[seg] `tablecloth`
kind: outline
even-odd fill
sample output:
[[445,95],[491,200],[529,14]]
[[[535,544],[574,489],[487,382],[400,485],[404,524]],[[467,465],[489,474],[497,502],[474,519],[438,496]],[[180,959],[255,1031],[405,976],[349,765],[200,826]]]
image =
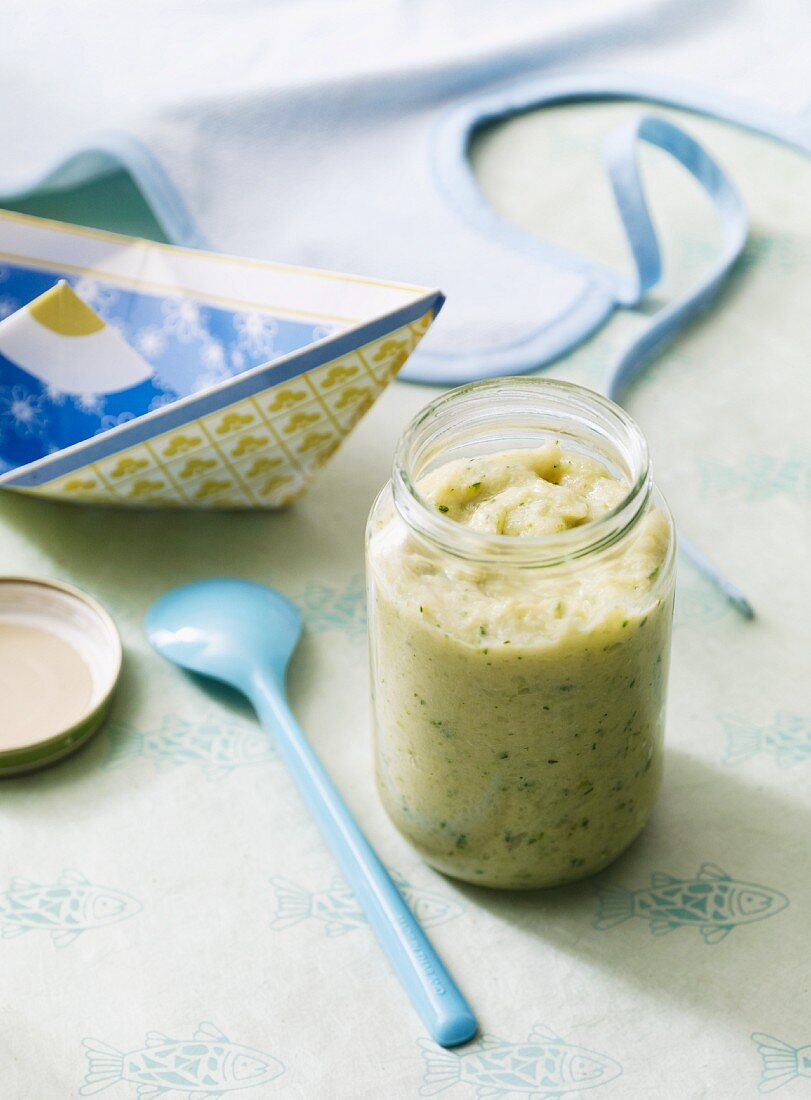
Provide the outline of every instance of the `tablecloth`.
[[[0,502],[0,565],[4,572],[43,574],[76,583],[107,603],[126,644],[124,672],[110,722],[70,761],[0,786],[0,1095],[11,1100],[55,1100],[100,1092],[111,1100],[224,1096],[238,1100],[383,1100],[439,1095],[449,1100],[587,1095],[595,1100],[738,1100],[775,1087],[788,1100],[809,1094],[809,1001],[811,701],[808,684],[809,528],[811,456],[807,423],[811,214],[806,198],[811,166],[801,155],[708,121],[681,117],[738,178],[752,215],[753,235],[740,269],[716,308],[662,357],[628,402],[651,440],[657,478],[680,521],[750,595],[759,617],[746,624],[683,563],[678,588],[664,789],[650,825],[632,849],[594,881],[546,892],[500,893],[454,883],[426,868],[384,816],[373,783],[363,587],[363,526],[374,494],[388,475],[395,438],[434,391],[396,383],[388,390],[299,504],[279,514],[104,511],[2,495]],[[272,750],[242,703],[223,690],[194,682],[149,651],[142,616],[152,600],[175,584],[218,573],[273,583],[302,606],[307,629],[289,676],[292,705],[363,827],[401,884],[478,1014],[486,1039],[448,1053],[429,1042]],[[633,107],[584,105],[525,117],[484,136],[473,152],[483,186],[500,208],[528,227],[622,263],[621,242],[597,163],[600,135]],[[709,213],[683,182],[661,187],[669,267],[663,297],[692,279],[707,258]],[[612,356],[638,330],[655,303],[622,316],[550,372],[597,388]],[[725,935],[702,934],[696,883],[711,884],[730,917]],[[673,913],[665,928],[650,923],[638,901],[649,890],[664,892]],[[41,922],[23,933],[6,915],[21,899]],[[665,186],[677,170],[652,154],[648,167]],[[609,897],[620,898],[625,920],[600,921]]]

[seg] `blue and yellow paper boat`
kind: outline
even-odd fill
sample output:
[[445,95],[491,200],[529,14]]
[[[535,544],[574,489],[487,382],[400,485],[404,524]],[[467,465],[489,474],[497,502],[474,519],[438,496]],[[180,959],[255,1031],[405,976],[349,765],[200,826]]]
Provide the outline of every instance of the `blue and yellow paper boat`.
[[0,211],[0,486],[22,492],[88,503],[221,508],[282,507],[303,493],[315,474],[406,361],[434,319],[444,299],[438,291],[339,274],[205,253]]

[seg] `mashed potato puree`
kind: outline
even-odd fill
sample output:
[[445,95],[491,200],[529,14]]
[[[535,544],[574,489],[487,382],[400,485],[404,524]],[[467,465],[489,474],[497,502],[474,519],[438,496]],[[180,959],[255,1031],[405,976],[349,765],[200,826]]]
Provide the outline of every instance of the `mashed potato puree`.
[[[660,783],[665,689],[672,610],[672,580],[656,583],[670,555],[671,528],[667,515],[650,509],[613,549],[566,568],[506,568],[433,554],[390,507],[373,520],[369,546],[372,646],[374,658],[377,778],[383,802],[395,824],[433,866],[463,880],[498,887],[545,887],[578,878],[606,866],[634,839],[648,818]],[[521,538],[548,535],[593,523],[623,501],[630,487],[595,460],[551,442],[538,449],[509,451],[447,462],[418,481],[417,490],[428,506],[472,530]]]

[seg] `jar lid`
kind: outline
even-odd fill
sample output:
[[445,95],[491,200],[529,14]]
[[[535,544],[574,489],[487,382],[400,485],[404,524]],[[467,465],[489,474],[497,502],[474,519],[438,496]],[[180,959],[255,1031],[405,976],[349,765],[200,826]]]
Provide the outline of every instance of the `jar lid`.
[[0,575],[0,776],[12,775],[47,765],[73,752],[97,730],[106,713],[120,672],[122,657],[121,641],[112,618],[93,598],[71,586],[50,580]]

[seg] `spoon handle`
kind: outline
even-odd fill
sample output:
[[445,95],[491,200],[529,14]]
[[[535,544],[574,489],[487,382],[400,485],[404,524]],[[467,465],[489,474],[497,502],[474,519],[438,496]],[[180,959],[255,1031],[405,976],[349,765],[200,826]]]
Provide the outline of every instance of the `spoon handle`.
[[477,1022],[468,1004],[396,887],[385,867],[359,827],[302,731],[277,686],[271,680],[256,677],[250,695],[262,724],[276,736],[276,746],[342,871],[419,1015],[435,1041],[442,1046],[455,1046],[472,1038],[477,1030]]

